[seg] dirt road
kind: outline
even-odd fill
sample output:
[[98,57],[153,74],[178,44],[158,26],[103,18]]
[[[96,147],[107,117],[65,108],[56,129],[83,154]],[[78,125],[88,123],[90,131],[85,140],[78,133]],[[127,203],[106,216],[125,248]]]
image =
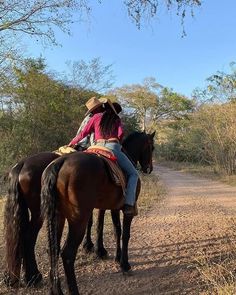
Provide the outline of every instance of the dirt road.
[[154,294],[196,294],[203,293],[203,285],[196,269],[196,258],[204,253],[213,259],[216,259],[227,251],[226,243],[235,238],[232,234],[232,220],[236,215],[236,189],[221,183],[199,178],[163,167],[158,167],[155,172],[159,174],[161,179],[167,190],[167,195],[161,204],[156,204],[146,216],[136,218],[132,230],[132,235],[130,243],[130,260],[133,266],[133,273],[132,277],[124,278],[120,273],[116,273],[113,261],[95,264],[93,270],[90,264],[80,278],[82,294],[121,294],[145,295]]
[[[196,268],[196,258],[205,253],[211,259],[216,260],[228,251],[227,243],[236,239],[233,235],[233,225],[236,214],[236,188],[217,182],[198,178],[190,175],[163,167],[159,167],[153,172],[159,174],[160,178],[167,190],[167,194],[161,203],[154,204],[153,208],[144,216],[138,216],[133,223],[129,256],[133,271],[132,276],[124,277],[113,261],[114,245],[112,236],[106,234],[105,241],[110,255],[110,259],[103,261],[94,260],[83,262],[83,257],[76,262],[77,276],[80,287],[81,294],[85,295],[92,294],[123,295],[178,294],[204,294],[204,285]],[[44,294],[43,289],[26,294]]]

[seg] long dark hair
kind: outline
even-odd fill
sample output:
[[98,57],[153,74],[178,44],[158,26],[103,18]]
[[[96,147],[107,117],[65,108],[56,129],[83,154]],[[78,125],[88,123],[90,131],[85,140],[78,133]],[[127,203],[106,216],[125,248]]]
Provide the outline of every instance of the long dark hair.
[[109,105],[110,104],[105,104],[105,111],[103,114],[100,124],[100,131],[102,135],[104,138],[111,135],[113,132],[117,127],[118,122],[120,121],[120,117],[115,113]]

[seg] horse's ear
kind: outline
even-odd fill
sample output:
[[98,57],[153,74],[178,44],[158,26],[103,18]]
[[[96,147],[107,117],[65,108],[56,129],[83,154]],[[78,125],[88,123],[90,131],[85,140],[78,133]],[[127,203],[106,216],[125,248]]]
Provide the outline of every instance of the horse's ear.
[[154,138],[156,131],[155,131],[149,135],[152,136],[150,137]]

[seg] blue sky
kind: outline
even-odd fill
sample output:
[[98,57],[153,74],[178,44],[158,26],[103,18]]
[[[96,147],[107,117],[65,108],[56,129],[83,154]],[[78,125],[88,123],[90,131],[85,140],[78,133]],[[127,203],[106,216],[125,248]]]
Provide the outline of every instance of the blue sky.
[[195,9],[195,18],[187,16],[185,22],[186,37],[182,38],[182,28],[180,22],[174,11],[169,13],[162,7],[157,19],[145,24],[139,31],[127,14],[127,10],[120,0],[103,0],[102,5],[95,1],[89,22],[74,24],[71,29],[73,35],[69,36],[57,31],[57,39],[62,47],[44,48],[34,42],[28,42],[28,55],[38,57],[41,53],[46,59],[49,69],[61,72],[66,68],[65,64],[66,60],[83,60],[87,61],[99,56],[104,65],[113,64],[112,68],[115,76],[115,86],[121,86],[125,84],[141,83],[145,77],[155,77],[159,83],[189,97],[196,87],[203,87],[207,77],[219,70],[228,71],[230,61],[236,61],[236,37],[235,33],[236,23],[236,0],[219,1],[211,0],[205,0],[200,8]]

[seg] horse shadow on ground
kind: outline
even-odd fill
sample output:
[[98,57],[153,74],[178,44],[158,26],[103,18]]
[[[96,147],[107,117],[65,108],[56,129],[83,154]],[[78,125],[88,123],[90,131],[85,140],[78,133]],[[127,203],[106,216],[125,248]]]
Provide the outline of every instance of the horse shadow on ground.
[[[207,264],[220,264],[230,258],[232,266],[234,264],[236,270],[236,253],[235,249],[231,247],[231,242],[234,243],[236,236],[224,236],[200,240],[196,241],[192,240],[180,243],[164,244],[153,247],[130,248],[130,260],[133,270],[131,276],[124,276],[119,272],[118,267],[114,267],[113,255],[110,255],[108,260],[102,262],[94,260],[94,269],[93,273],[81,270],[81,266],[79,262],[77,272],[82,291],[85,286],[86,294],[109,294],[109,289],[111,294],[123,294],[125,289],[125,294],[132,295],[149,295],[153,294],[157,295],[198,294],[209,289],[210,285],[203,280],[199,271],[199,260],[207,257]],[[112,248],[107,248],[110,254],[116,249]],[[97,285],[104,289],[92,290]],[[92,281],[91,289],[87,286]],[[103,281],[104,287],[99,282]],[[96,268],[101,270],[97,273]],[[83,266],[88,267],[86,266],[83,262]]]

